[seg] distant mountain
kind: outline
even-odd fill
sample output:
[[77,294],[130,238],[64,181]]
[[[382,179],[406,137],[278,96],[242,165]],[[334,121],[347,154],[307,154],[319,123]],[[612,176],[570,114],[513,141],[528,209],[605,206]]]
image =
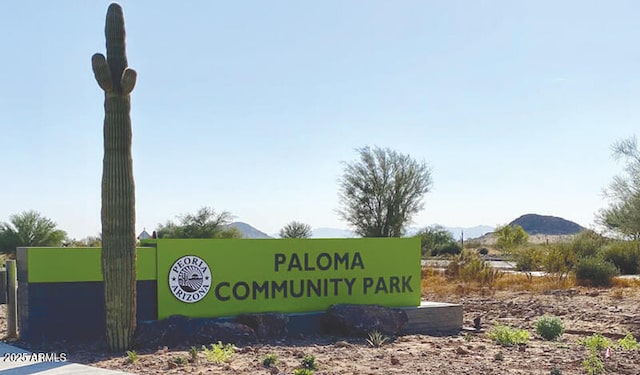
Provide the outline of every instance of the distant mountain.
[[480,237],[495,230],[495,228],[490,226],[482,225],[471,227],[444,227],[453,234],[455,239],[459,239],[463,232],[464,234],[464,239],[472,239]]
[[329,228],[324,227],[320,228],[316,228],[312,230],[312,238],[354,238],[358,237],[354,232],[347,230],[343,229]]
[[570,235],[575,234],[585,229],[585,228],[574,222],[562,218],[551,216],[546,216],[534,214],[526,214],[509,223],[510,226],[519,225],[530,235],[542,234],[547,235]]
[[272,238],[272,237],[246,223],[242,222],[233,222],[225,227],[232,228],[236,228],[243,234],[243,238],[256,239]]
[[[449,227],[437,224],[432,224],[431,226],[439,226],[450,232],[456,240],[460,239],[463,232],[465,240],[470,239],[477,238],[494,231],[494,227],[484,225],[480,225],[472,227]],[[408,227],[406,235],[411,236],[425,228],[423,227]]]

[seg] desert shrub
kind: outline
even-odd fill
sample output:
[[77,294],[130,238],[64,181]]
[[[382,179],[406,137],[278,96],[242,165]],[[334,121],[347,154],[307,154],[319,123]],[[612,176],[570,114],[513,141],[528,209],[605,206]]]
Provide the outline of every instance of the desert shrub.
[[139,356],[137,352],[135,351],[126,351],[127,359],[128,362],[133,364],[134,363],[135,363],[139,360]]
[[266,354],[263,359],[263,366],[268,368],[269,367],[276,364],[277,360],[277,358],[276,354],[270,353],[268,354]]
[[296,375],[313,375],[315,371],[307,368],[298,368],[294,370],[293,374]]
[[491,339],[503,346],[513,346],[519,344],[525,344],[529,339],[529,332],[525,330],[521,329],[515,329],[508,326],[502,325],[495,325],[488,333],[487,331],[487,336]]
[[183,366],[187,364],[188,362],[188,361],[185,357],[179,356],[177,356],[172,359],[174,363],[180,366]]
[[636,274],[640,273],[640,244],[636,241],[620,241],[610,244],[602,249],[602,257],[616,266],[621,274]]
[[435,247],[435,254],[433,254],[433,250],[431,255],[439,255],[437,256],[448,255],[456,255],[461,253],[462,249],[462,247],[456,242],[450,242],[448,243],[439,245]]
[[567,242],[550,245],[547,248],[542,261],[542,266],[546,272],[553,275],[559,281],[561,281],[567,277],[570,271],[572,271],[575,265],[576,257],[572,246]]
[[513,249],[527,244],[529,236],[520,225],[511,226],[509,225],[505,225],[495,229],[494,233],[496,237],[496,247],[506,253],[510,253]]
[[203,345],[202,348],[204,354],[208,361],[217,364],[230,361],[234,353],[233,345],[229,344],[224,344],[220,341],[216,344],[210,344],[210,349]]
[[198,355],[199,351],[197,347],[193,346],[191,346],[188,352],[189,354],[189,361],[192,363],[197,363],[198,361]]
[[482,286],[486,286],[492,289],[498,279],[503,276],[504,273],[492,267],[473,250],[466,250],[452,259],[446,271],[446,275],[450,277],[459,278],[463,281],[468,282],[477,282]]
[[571,242],[571,246],[574,253],[578,259],[583,258],[596,256],[601,249],[607,244],[607,239],[599,234],[592,230],[584,230],[575,236]]
[[545,255],[543,248],[536,246],[532,246],[530,247],[523,247],[519,248],[513,252],[513,257],[516,264],[516,270],[523,272],[527,272],[538,271],[542,269],[543,261]]
[[637,350],[640,346],[635,338],[631,333],[627,333],[624,338],[618,340],[617,342],[617,346],[625,350]]
[[302,358],[301,363],[301,367],[304,369],[312,370],[313,371],[317,370],[317,365],[315,356],[311,355],[306,355]]
[[588,349],[594,351],[601,351],[606,349],[612,347],[612,343],[609,339],[598,333],[595,333],[590,336],[580,341],[579,343],[584,346]]
[[375,331],[369,332],[367,342],[371,347],[379,348],[383,346],[384,344],[388,339],[388,337],[383,334],[379,331],[377,330],[373,330]]
[[477,250],[478,254],[483,256],[487,255],[489,251],[486,247],[481,247],[483,248],[478,248]]
[[536,332],[542,337],[546,340],[552,341],[557,339],[559,337],[564,333],[564,329],[562,321],[557,317],[544,316],[540,318],[536,321]]
[[598,286],[610,286],[614,276],[618,274],[618,271],[614,265],[600,258],[593,257],[589,257],[579,261],[576,265],[575,269],[576,279],[577,283],[581,285]]
[[451,233],[441,226],[432,226],[423,229],[415,235],[421,239],[422,256],[437,256],[441,249],[445,248],[451,244],[457,244]]
[[605,369],[604,364],[597,353],[593,350],[589,350],[589,355],[582,363],[584,369],[587,375],[597,375],[605,373]]

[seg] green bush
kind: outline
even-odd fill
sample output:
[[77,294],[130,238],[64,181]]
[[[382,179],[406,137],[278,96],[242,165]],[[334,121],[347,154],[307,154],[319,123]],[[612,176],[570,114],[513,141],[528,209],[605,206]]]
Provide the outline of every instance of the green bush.
[[635,338],[631,333],[627,333],[624,338],[618,340],[617,342],[617,346],[625,350],[637,350],[640,346]]
[[598,333],[595,333],[590,336],[580,341],[579,343],[584,346],[588,349],[592,351],[602,351],[608,348],[612,347],[612,343],[609,339]]
[[301,366],[302,368],[314,371],[317,370],[317,364],[315,356],[311,355],[305,355],[301,361]]
[[607,241],[606,238],[591,230],[584,230],[574,237],[574,238],[571,242],[571,246],[573,251],[578,259],[596,256],[602,248],[606,245]]
[[277,360],[277,358],[276,354],[272,353],[268,353],[270,354],[266,354],[263,359],[263,365],[268,368],[276,364]]
[[448,242],[450,243],[443,244],[436,246],[435,250],[436,254],[431,253],[433,254],[431,255],[439,255],[437,256],[446,255],[456,255],[461,253],[462,249],[462,247],[456,242]]
[[463,282],[476,282],[483,286],[489,287],[491,290],[498,279],[503,276],[503,272],[491,266],[473,250],[466,250],[454,257],[450,262],[445,272],[448,277],[460,278]]
[[513,346],[519,344],[525,344],[529,339],[529,332],[525,330],[521,329],[514,329],[510,327],[502,325],[495,325],[487,334],[488,337],[503,346]]
[[552,341],[557,339],[559,337],[564,333],[564,329],[562,321],[557,317],[544,316],[540,318],[536,321],[536,332],[542,337],[546,340]]
[[230,344],[224,344],[220,341],[216,344],[210,344],[210,348],[205,347],[207,346],[202,346],[202,349],[206,358],[210,362],[218,364],[230,361],[234,353],[234,347]]
[[566,278],[571,270],[574,268],[576,260],[576,256],[570,243],[560,243],[549,245],[542,261],[542,264],[545,271],[555,276],[559,280]]
[[636,274],[640,273],[640,244],[636,241],[619,241],[607,246],[602,249],[602,255],[603,259],[615,265],[622,274]]
[[575,269],[576,279],[577,283],[581,285],[598,286],[610,286],[613,277],[618,274],[618,271],[614,265],[602,259],[593,257],[589,257],[579,261],[576,265]]
[[544,254],[543,248],[539,247],[535,247],[523,247],[518,249],[513,252],[514,259],[516,263],[516,268],[518,271],[525,272],[538,271],[542,269]]
[[584,369],[587,375],[597,375],[605,373],[605,369],[604,364],[596,352],[590,349],[589,355],[582,363]]

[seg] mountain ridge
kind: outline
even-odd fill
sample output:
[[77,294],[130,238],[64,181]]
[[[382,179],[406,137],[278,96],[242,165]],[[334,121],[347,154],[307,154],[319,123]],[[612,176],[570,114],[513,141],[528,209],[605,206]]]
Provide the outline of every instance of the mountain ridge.
[[559,217],[546,215],[532,214],[525,214],[512,221],[509,225],[512,226],[518,225],[522,227],[524,231],[531,235],[535,235],[539,234],[546,235],[574,235],[586,229],[575,222]]

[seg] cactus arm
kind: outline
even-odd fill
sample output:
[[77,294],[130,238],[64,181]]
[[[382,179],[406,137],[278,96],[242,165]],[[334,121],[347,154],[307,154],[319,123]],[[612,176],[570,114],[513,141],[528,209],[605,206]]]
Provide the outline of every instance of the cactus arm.
[[121,79],[122,95],[129,95],[135,86],[136,81],[137,77],[137,73],[134,69],[126,68],[123,73]]
[[97,53],[92,56],[92,69],[94,73],[95,78],[100,87],[106,92],[111,92],[113,88],[111,75],[108,63],[103,54]]

